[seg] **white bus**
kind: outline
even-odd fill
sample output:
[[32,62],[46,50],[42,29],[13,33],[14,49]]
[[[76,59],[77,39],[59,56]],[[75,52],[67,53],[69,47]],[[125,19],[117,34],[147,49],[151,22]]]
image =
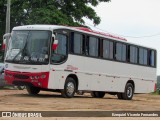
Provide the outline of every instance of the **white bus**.
[[23,85],[27,85],[27,90],[29,94],[38,94],[41,90],[54,91],[61,92],[62,96],[69,98],[73,97],[75,93],[79,93],[90,92],[93,97],[99,98],[103,98],[106,93],[117,95],[118,99],[131,100],[134,93],[149,93],[154,91],[156,80],[156,50],[151,48],[129,43],[126,39],[108,34],[98,32],[91,30],[87,28],[79,27],[60,26],[54,25],[29,25],[25,26],[14,27],[12,31],[9,45],[7,51],[5,61],[5,79],[8,84]]

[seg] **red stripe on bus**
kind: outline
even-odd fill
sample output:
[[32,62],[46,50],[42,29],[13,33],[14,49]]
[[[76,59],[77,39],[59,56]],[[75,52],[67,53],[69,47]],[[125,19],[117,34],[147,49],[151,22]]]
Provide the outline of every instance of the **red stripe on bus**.
[[128,40],[122,37],[119,37],[114,35],[108,34],[110,33],[105,33],[92,30],[88,28],[80,27],[73,27],[73,28],[84,31],[97,34],[102,35],[109,37],[110,37],[121,40],[126,41]]

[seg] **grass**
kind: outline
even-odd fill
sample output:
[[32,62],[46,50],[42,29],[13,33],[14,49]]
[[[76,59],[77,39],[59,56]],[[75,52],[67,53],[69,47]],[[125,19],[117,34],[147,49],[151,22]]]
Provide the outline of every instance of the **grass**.
[[151,94],[156,95],[160,95],[160,89],[155,90],[157,91],[151,93]]
[[0,87],[0,90],[3,90],[6,89],[4,90],[9,89],[16,89],[12,86],[3,86],[5,87]]

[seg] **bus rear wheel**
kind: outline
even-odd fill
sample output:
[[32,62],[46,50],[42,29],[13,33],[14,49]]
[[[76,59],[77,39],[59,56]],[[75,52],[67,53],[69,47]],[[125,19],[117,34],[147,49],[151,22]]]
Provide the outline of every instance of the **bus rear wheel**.
[[92,91],[91,94],[92,97],[97,98],[103,98],[105,96],[105,92],[96,91]]
[[134,88],[132,84],[133,83],[127,83],[125,88],[125,92],[121,94],[123,95],[122,96],[124,100],[131,100],[133,96],[134,92]]
[[40,91],[40,89],[36,87],[32,86],[26,86],[27,92],[31,95],[35,95],[39,93]]
[[64,88],[61,92],[62,96],[66,98],[70,98],[74,97],[74,95],[76,91],[76,85],[75,81],[72,77],[68,77],[66,80],[64,87]]

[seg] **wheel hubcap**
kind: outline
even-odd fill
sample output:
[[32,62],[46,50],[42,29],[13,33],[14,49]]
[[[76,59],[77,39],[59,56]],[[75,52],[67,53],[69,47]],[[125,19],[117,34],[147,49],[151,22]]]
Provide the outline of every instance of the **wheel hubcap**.
[[67,85],[67,87],[66,91],[68,95],[72,95],[74,91],[75,88],[73,83],[71,82],[70,81]]
[[128,98],[132,97],[132,87],[128,87],[127,92],[127,94]]

